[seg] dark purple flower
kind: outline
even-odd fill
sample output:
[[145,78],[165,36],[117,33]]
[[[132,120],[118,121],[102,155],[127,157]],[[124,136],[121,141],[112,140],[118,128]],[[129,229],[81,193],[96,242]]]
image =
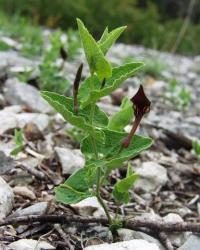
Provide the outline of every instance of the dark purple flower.
[[147,97],[146,96],[144,92],[143,86],[141,84],[136,94],[132,97],[131,101],[133,102],[133,106],[134,112],[136,119],[139,116],[143,116],[144,114],[149,112],[150,111],[150,107],[151,103]]
[[73,86],[73,90],[74,104],[74,113],[77,114],[78,112],[78,102],[77,98],[78,94],[79,86],[81,79],[82,72],[83,66],[83,64],[81,64],[78,69],[76,75]]
[[122,146],[126,149],[129,145],[133,136],[135,133],[142,119],[143,115],[149,112],[151,103],[144,93],[143,87],[141,84],[137,92],[131,99],[132,103],[133,101],[133,106],[135,117],[135,119],[131,130],[127,137],[122,141]]
[[60,47],[60,55],[63,60],[66,61],[68,57],[68,55],[66,51],[63,47]]

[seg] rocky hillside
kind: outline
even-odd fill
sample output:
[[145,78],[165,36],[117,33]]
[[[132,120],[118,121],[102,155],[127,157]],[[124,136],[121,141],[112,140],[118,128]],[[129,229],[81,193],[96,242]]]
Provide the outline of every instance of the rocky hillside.
[[[200,135],[200,57],[189,58],[177,55],[173,55],[130,45],[118,44],[112,48],[109,56],[114,65],[124,61],[145,61],[146,67],[129,80],[110,97],[102,99],[99,104],[109,115],[117,111],[124,96],[132,97],[142,83],[152,104],[150,113],[145,117],[140,128],[136,133],[147,135],[155,139],[152,147],[130,162],[134,169],[140,176],[131,193],[131,203],[119,207],[120,214],[137,218],[176,223],[183,221],[200,223],[200,199],[199,195],[200,181],[200,163],[199,159],[200,149],[198,142]],[[39,92],[41,87],[39,83],[41,72],[42,57],[28,59],[23,57],[20,52],[20,43],[5,36],[4,41],[9,44],[10,50],[0,53],[0,166],[0,220],[9,219],[14,222],[17,216],[40,215],[58,215],[62,214],[99,217],[105,215],[95,198],[90,198],[72,206],[64,205],[54,202],[54,187],[64,181],[74,170],[79,169],[84,165],[84,159],[79,148],[79,140],[81,136],[81,132],[67,124],[60,115],[56,114],[41,97]],[[107,245],[102,247],[98,246],[90,246],[114,241],[106,226],[102,226],[98,223],[81,224],[77,223],[66,224],[38,223],[28,223],[12,223],[6,226],[0,226],[0,239],[1,249],[84,249],[147,249],[169,249],[192,250],[200,249],[200,238],[196,235],[189,232],[164,234],[142,228],[136,230],[120,229],[118,233],[118,242],[112,248]],[[69,83],[68,94],[72,91],[69,85],[73,82],[78,65],[85,60],[80,52],[73,61],[64,61],[60,58],[54,62],[60,68],[59,75]],[[112,185],[106,185],[102,192],[105,199],[111,212],[118,209],[111,195]],[[11,155],[16,146],[15,129],[22,132],[22,139],[21,148],[16,156]],[[113,171],[109,181],[113,184],[124,175],[125,169]],[[84,77],[88,72],[88,68],[84,67]],[[56,79],[51,80],[56,85]],[[128,125],[127,131],[131,129]]]

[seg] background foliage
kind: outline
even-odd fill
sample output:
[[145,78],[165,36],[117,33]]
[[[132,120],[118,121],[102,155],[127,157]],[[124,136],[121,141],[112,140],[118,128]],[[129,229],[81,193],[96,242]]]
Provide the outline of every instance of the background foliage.
[[[129,43],[141,44],[147,47],[163,50],[170,51],[175,43],[178,33],[182,27],[184,18],[187,13],[189,2],[189,0],[109,0],[78,0],[74,1],[68,0],[56,0],[52,1],[46,0],[0,0],[0,8],[2,11],[12,15],[22,15],[32,19],[32,23],[39,23],[52,28],[59,27],[66,30],[68,28],[76,28],[75,17],[81,18],[94,35],[99,37],[104,27],[109,25],[110,30],[124,24],[128,25],[128,31],[121,37],[122,41]],[[200,23],[200,1],[196,1],[196,2],[187,31],[178,48],[178,52],[186,54],[200,54]]]

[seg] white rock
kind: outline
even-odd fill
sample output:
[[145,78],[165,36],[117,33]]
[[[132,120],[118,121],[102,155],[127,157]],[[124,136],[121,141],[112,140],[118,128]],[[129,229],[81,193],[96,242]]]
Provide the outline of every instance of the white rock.
[[10,186],[6,183],[2,177],[0,177],[0,219],[2,219],[6,217],[11,211],[13,207],[14,197],[13,191],[12,190]]
[[30,122],[33,122],[39,129],[41,131],[45,130],[48,126],[49,122],[49,118],[47,115],[43,114],[28,113],[16,114],[9,114],[5,115],[0,113],[0,120],[2,120],[1,126],[0,129],[0,134],[2,134],[6,132],[8,130],[16,128],[22,128],[27,124]]
[[17,112],[21,112],[22,107],[20,106],[18,106],[14,105],[16,106],[7,107],[0,111],[0,117],[1,123],[0,130],[0,134],[2,134],[6,132],[8,130],[16,128],[22,128],[27,124],[31,122],[35,124],[41,131],[45,130],[48,126],[50,120],[49,116],[45,114],[35,113],[19,113]]
[[17,186],[13,188],[14,195],[15,194],[22,196],[26,198],[28,198],[32,200],[36,199],[36,197],[33,191],[28,188],[29,187],[23,186]]
[[4,95],[0,94],[0,106],[5,106],[5,102]]
[[18,50],[22,48],[22,45],[16,41],[12,39],[9,37],[3,36],[2,38],[1,36],[1,41],[5,42],[7,45],[13,48]]
[[34,123],[38,128],[41,131],[45,130],[48,126],[50,120],[48,115],[44,114],[36,113],[21,113],[16,115],[17,123],[19,128],[23,128],[26,124],[30,123]]
[[135,239],[142,239],[147,241],[151,243],[155,243],[159,248],[161,250],[165,250],[165,249],[158,240],[147,234],[139,231],[129,230],[131,229],[120,228],[122,229],[117,230],[119,237],[121,241],[127,241]]
[[[174,233],[168,234],[168,236],[169,238],[172,243],[178,246],[182,245],[185,241],[187,238],[188,234],[186,233],[176,233],[172,232]],[[167,223],[176,223],[183,222],[183,220],[180,216],[180,215],[173,213],[169,213],[169,214],[164,217],[163,216],[163,221]]]
[[12,249],[0,242],[0,250],[12,250]]
[[145,212],[137,216],[136,214],[135,219],[147,220],[158,221],[160,220],[161,222],[162,219],[158,214],[154,213],[153,209],[151,212],[145,213]]
[[5,111],[5,114],[14,114],[12,113],[16,114],[19,113],[23,111],[23,106],[19,105],[11,105],[13,106],[8,106],[4,108],[4,109],[0,111],[0,113],[4,113]]
[[16,128],[17,126],[17,121],[15,116],[11,113],[5,111],[5,110],[1,110],[3,111],[0,111],[0,117],[1,123],[0,130],[0,134],[2,134],[7,131],[7,130]]
[[74,205],[71,205],[78,214],[82,216],[90,216],[101,217],[105,217],[105,213],[103,209],[99,203],[96,197],[90,197],[88,198],[87,198]]
[[46,249],[50,250],[51,249],[55,249],[55,247],[54,247],[48,243],[44,241],[40,241],[29,239],[23,239],[16,241],[10,244],[9,243],[9,248],[10,246],[12,250],[37,250]]
[[134,185],[134,189],[143,191],[144,192],[149,192],[154,191],[157,187],[162,186],[164,186],[168,180],[167,173],[166,169],[162,166],[155,162],[149,161],[150,162],[145,162],[140,166],[133,169],[139,174],[140,178],[136,181]]
[[85,161],[82,154],[80,150],[76,149],[73,150],[71,149],[59,147],[55,147],[55,151],[61,164],[62,168],[63,175],[64,174],[71,174],[77,170],[78,170],[84,166],[85,162]]
[[1,57],[0,66],[0,70],[13,66],[25,66],[23,67],[31,66],[35,66],[38,64],[30,60],[22,57],[16,52],[12,51],[6,52],[0,52],[0,59]]
[[0,142],[0,175],[7,173],[8,171],[14,168],[15,168],[16,164],[17,163],[13,160],[14,159],[10,157],[5,154],[4,151],[1,151],[1,146],[2,146]]
[[5,98],[9,103],[13,104],[24,105],[30,108],[35,111],[46,113],[52,112],[52,109],[48,104],[40,95],[39,91],[31,85],[19,82],[17,79],[13,78],[14,79],[8,79],[5,84]]
[[147,242],[148,241],[142,240],[137,239],[135,240],[120,242],[109,244],[106,243],[106,244],[95,245],[84,248],[86,250],[159,250],[158,246],[156,244]]
[[190,236],[186,241],[178,250],[199,250],[200,248],[200,237],[197,236],[199,235],[190,235]]
[[48,207],[48,203],[46,202],[39,202],[35,204],[30,206],[23,209],[19,209],[16,211],[11,215],[9,217],[25,216],[28,215],[40,215],[45,214],[45,211],[46,213]]
[[163,220],[167,223],[176,223],[183,222],[183,220],[178,214],[172,213],[167,214],[164,218],[163,216]]
[[19,73],[28,72],[33,70],[33,68],[29,66],[25,67],[23,66],[14,66],[10,68],[9,72],[16,73],[14,74]]
[[41,162],[41,160],[37,158],[29,156],[27,156],[27,157],[20,160],[21,163],[26,166],[30,168],[36,168]]

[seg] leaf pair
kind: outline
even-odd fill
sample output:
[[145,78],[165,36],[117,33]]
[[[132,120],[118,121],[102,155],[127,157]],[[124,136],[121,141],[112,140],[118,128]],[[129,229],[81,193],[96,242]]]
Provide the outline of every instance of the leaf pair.
[[90,104],[90,103],[94,103],[96,102],[102,97],[106,96],[110,94],[120,86],[124,81],[133,76],[134,73],[141,68],[144,64],[140,62],[136,62],[138,63],[131,63],[127,64],[117,67],[113,68],[112,72],[112,76],[111,76],[105,81],[104,88],[101,88],[101,86],[102,82],[99,80],[97,76],[93,75],[86,79],[81,86],[79,92],[78,96],[81,103],[81,106],[84,107]]
[[97,73],[95,74],[97,74],[100,81],[101,81],[105,78],[109,78],[112,74],[112,69],[110,64],[104,55],[106,54],[109,49],[124,30],[127,27],[121,27],[116,29],[109,33],[108,34],[108,29],[106,28],[99,42],[96,42],[83,23],[80,19],[77,19],[78,27],[82,43],[90,70],[91,74]]

